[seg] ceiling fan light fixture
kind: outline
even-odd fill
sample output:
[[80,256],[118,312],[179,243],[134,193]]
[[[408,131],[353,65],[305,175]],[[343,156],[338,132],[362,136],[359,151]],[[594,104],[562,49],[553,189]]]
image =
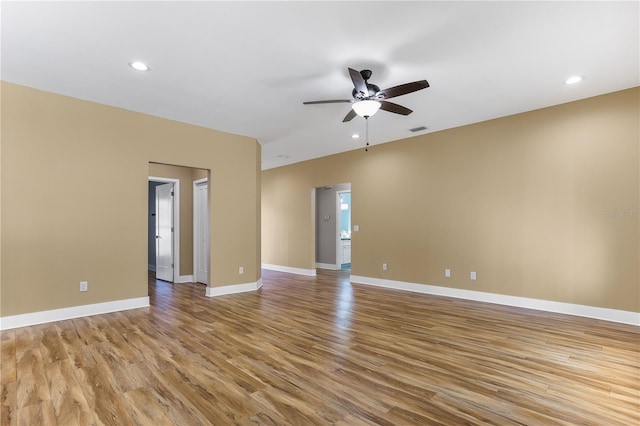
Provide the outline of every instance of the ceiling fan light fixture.
[[357,102],[352,104],[352,108],[356,114],[362,117],[368,117],[372,116],[380,109],[381,103],[377,101],[373,100],[365,100]]

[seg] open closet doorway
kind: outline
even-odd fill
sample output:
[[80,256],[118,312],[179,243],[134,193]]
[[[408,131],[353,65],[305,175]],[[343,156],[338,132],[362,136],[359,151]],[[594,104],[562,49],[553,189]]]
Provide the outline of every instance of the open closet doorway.
[[[350,271],[351,261],[350,257],[351,251],[351,204],[350,200],[351,188],[351,183],[342,183],[315,188],[316,228],[316,267],[321,269],[342,270]],[[344,211],[342,200],[347,201],[348,193],[348,208]]]

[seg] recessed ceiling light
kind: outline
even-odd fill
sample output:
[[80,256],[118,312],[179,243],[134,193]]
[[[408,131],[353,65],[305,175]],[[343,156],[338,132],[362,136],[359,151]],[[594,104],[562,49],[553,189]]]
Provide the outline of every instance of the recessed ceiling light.
[[140,61],[129,62],[130,67],[138,71],[145,71],[149,70],[149,67],[144,63]]
[[569,77],[565,82],[565,84],[575,84],[581,81],[582,81],[582,77],[577,75],[575,76]]
[[352,134],[351,137],[353,139],[359,139],[360,137],[360,135],[358,134]]

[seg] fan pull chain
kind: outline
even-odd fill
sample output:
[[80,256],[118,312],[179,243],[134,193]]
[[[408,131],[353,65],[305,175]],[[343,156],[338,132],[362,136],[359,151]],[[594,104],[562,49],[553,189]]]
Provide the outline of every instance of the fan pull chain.
[[369,127],[368,116],[365,116],[366,126],[366,145],[365,152],[368,152],[369,142]]

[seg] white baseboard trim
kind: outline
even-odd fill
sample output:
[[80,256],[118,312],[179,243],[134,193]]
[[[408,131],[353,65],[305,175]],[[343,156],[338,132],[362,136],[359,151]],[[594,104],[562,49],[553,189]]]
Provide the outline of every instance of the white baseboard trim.
[[82,317],[140,308],[149,307],[150,305],[149,296],[143,297],[121,300],[57,309],[10,316],[0,317],[0,330],[5,330],[22,327],[65,320]]
[[176,283],[189,283],[194,282],[193,279],[193,275],[186,275],[182,276],[183,275],[179,276],[175,282]]
[[316,262],[316,268],[331,270],[339,270],[340,268],[335,265],[337,264],[332,264],[320,263]]
[[211,297],[215,297],[224,295],[231,294],[254,291],[259,290],[262,286],[262,277],[258,281],[250,283],[232,285],[216,287],[211,287],[207,286],[206,291],[206,296]]
[[543,311],[565,314],[633,325],[640,326],[640,312],[626,311],[560,302],[483,292],[413,283],[368,277],[351,275],[350,281],[356,283],[427,294],[464,299]]
[[263,263],[261,266],[265,269],[283,272],[301,275],[312,276],[316,276],[316,272],[315,269],[307,269],[291,267],[278,265],[268,264]]

